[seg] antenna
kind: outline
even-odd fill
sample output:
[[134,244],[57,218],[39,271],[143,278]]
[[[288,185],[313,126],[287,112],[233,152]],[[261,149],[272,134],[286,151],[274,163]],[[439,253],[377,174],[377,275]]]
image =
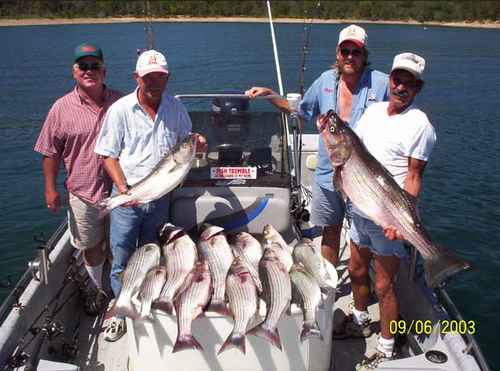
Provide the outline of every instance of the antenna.
[[144,2],[144,7],[143,9],[145,20],[144,28],[146,40],[146,50],[149,50],[154,49],[154,36],[152,24],[152,18],[150,10],[150,1],[146,0]]

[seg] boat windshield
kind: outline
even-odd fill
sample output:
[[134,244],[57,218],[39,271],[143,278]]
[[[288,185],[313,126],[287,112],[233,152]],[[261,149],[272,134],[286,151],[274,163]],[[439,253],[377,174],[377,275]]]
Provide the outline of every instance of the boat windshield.
[[207,139],[208,147],[206,153],[198,154],[193,166],[185,181],[183,186],[216,186],[220,185],[243,186],[276,186],[288,187],[290,182],[290,172],[286,139],[280,113],[274,112],[245,112],[238,114],[223,115],[210,112],[191,111],[190,115],[193,125],[193,131],[202,134]]

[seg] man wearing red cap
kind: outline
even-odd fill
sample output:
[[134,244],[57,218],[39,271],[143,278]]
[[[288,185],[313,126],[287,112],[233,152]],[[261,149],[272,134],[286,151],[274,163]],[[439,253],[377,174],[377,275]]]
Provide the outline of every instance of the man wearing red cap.
[[65,184],[69,197],[68,219],[71,244],[76,248],[82,250],[85,266],[94,285],[87,294],[84,309],[88,314],[97,314],[103,307],[106,297],[102,287],[102,270],[105,257],[103,248],[107,240],[107,219],[99,219],[97,203],[109,195],[111,183],[104,170],[103,161],[93,152],[97,134],[100,129],[104,115],[111,104],[121,97],[122,93],[107,88],[104,83],[106,72],[102,50],[93,44],[85,43],[75,47],[72,72],[76,85],[72,91],[56,101],[49,112],[34,149],[43,155],[43,170],[45,182],[45,199],[47,208],[53,212],[58,212],[61,206],[61,197],[55,185],[61,162],[63,162],[67,172]]
[[[367,35],[364,29],[356,25],[350,25],[340,31],[336,54],[336,62],[330,70],[324,72],[308,89],[300,103],[298,113],[304,120],[313,122],[318,115],[323,114],[332,109],[345,121],[353,125],[361,116],[366,108],[375,102],[387,100],[387,75],[378,71],[373,70],[368,67]],[[334,188],[332,180],[333,176],[333,170],[322,140],[318,140],[318,162],[316,168],[315,182],[313,186],[312,211],[311,220],[312,224],[322,227],[322,255],[334,265],[338,265],[339,254],[340,236],[345,207],[341,196]],[[278,94],[268,88],[253,87],[245,93],[252,98],[263,95]],[[271,102],[281,110],[290,113],[290,108],[286,99],[272,99]]]

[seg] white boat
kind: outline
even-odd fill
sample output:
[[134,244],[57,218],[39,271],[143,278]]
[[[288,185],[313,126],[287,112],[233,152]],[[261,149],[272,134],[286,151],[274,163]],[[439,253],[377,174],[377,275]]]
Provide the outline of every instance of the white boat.
[[[227,370],[237,368],[243,370],[351,370],[376,346],[376,336],[367,339],[331,340],[332,328],[348,313],[351,296],[339,294],[326,297],[326,304],[319,315],[324,341],[313,339],[301,344],[298,335],[300,331],[300,315],[295,311],[281,320],[280,325],[284,347],[282,353],[258,337],[249,336],[247,356],[234,349],[217,357],[217,351],[230,330],[231,320],[211,313],[195,321],[194,332],[204,347],[205,351],[189,350],[173,354],[171,348],[176,336],[175,318],[155,310],[152,320],[134,321],[127,319],[128,334],[114,344],[103,341],[103,324],[106,316],[90,317],[82,312],[81,293],[88,279],[80,257],[70,245],[67,228],[64,222],[41,250],[41,257],[30,267],[0,309],[0,366],[5,370],[111,370],[115,371],[160,369],[191,370]],[[311,185],[317,135],[304,135],[301,141],[294,139],[278,113],[249,113],[246,119],[221,127],[214,124],[210,112],[191,112],[194,130],[206,135],[210,148],[205,158],[198,158],[183,185],[171,193],[171,210],[172,222],[195,234],[196,227],[205,221],[222,226],[229,232],[244,230],[258,236],[265,224],[271,223],[281,232],[288,243],[293,244],[310,226],[295,217],[305,215],[299,206],[309,192],[303,190]],[[431,290],[425,286],[420,267],[403,262],[397,281],[401,319],[414,330],[398,338],[399,359],[382,363],[378,369],[405,370],[458,370],[463,371],[490,370],[468,327],[444,289]],[[342,250],[338,285],[340,294],[348,285],[346,263],[349,249]],[[302,143],[302,150],[296,157],[290,142]],[[378,311],[375,301],[369,308],[376,324]],[[300,163],[301,172],[292,166]],[[297,174],[301,174],[301,182],[297,183]]]

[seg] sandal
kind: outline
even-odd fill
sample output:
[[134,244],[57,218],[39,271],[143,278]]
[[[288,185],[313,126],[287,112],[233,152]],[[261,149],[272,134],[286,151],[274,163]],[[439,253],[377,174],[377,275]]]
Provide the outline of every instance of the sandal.
[[109,342],[113,342],[119,340],[126,332],[126,323],[124,318],[112,317],[109,322],[108,326],[106,327],[105,332],[104,340],[108,341]]

